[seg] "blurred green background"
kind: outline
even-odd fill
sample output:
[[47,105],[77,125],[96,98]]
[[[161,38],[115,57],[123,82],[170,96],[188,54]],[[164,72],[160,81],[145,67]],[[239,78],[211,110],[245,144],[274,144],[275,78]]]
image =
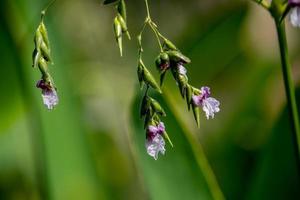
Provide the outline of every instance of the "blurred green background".
[[[149,0],[153,20],[158,24],[160,30],[182,50],[193,62],[187,66],[190,83],[198,87],[205,85],[210,86],[214,97],[221,101],[221,111],[214,119],[207,121],[201,112],[201,129],[196,127],[192,114],[187,111],[185,101],[181,99],[176,85],[169,75],[163,88],[164,96],[152,93],[166,107],[167,115],[163,120],[174,145],[174,149],[167,145],[167,153],[156,161],[147,155],[144,145],[145,135],[138,113],[141,95],[136,75],[137,51],[136,39],[124,42],[124,56],[120,58],[113,34],[112,23],[115,12],[113,7],[104,7],[99,0],[59,0],[50,8],[45,21],[49,34],[54,62],[50,69],[58,89],[60,103],[51,113],[43,106],[39,90],[34,87],[40,76],[38,70],[31,68],[31,54],[34,47],[33,36],[40,19],[40,12],[48,2],[44,0],[1,0],[0,9],[0,159],[0,199],[15,200],[53,199],[58,200],[130,199],[134,200],[147,199],[167,200],[186,199],[228,199],[232,200],[273,199],[300,199],[300,186],[286,104],[274,24],[269,14],[248,0],[188,0]],[[300,86],[300,30],[293,29],[287,23],[290,55],[295,83]],[[137,35],[145,17],[144,1],[131,0],[127,2],[129,28],[132,35]],[[144,40],[144,63],[157,75],[153,61],[159,52],[152,33],[148,28]]]

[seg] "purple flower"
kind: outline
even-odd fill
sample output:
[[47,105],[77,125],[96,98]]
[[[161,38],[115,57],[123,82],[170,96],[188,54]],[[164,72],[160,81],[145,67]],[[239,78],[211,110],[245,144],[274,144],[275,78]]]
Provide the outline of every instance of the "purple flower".
[[289,0],[288,3],[292,8],[291,9],[289,17],[290,23],[295,27],[300,27],[300,0]]
[[210,92],[210,88],[208,87],[202,87],[199,95],[194,95],[192,96],[193,102],[196,105],[200,107],[201,106],[203,110],[206,114],[207,119],[211,118],[210,117],[214,118],[214,114],[220,111],[219,105],[220,107],[220,102],[214,98],[210,97],[211,93]]
[[146,144],[147,153],[156,160],[158,159],[158,155],[159,153],[164,154],[165,152],[165,142],[162,135],[165,131],[165,127],[162,121],[157,126],[149,125],[147,131],[146,140]]
[[58,103],[58,96],[55,88],[53,88],[50,84],[43,80],[39,80],[36,85],[36,87],[41,89],[42,91],[42,96],[44,105],[50,110],[54,108]]

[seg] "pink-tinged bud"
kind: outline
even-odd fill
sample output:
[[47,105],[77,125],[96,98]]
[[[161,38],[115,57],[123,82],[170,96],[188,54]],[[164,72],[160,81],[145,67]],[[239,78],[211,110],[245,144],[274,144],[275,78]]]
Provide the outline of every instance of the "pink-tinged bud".
[[58,103],[58,96],[55,88],[53,88],[50,84],[43,80],[39,80],[36,85],[36,87],[41,89],[42,91],[42,96],[44,105],[50,110],[54,108]]
[[158,155],[159,153],[164,154],[165,152],[165,142],[162,135],[165,131],[165,127],[163,123],[161,121],[157,126],[153,126],[153,125],[148,126],[146,138],[146,145],[145,143],[146,149],[148,154],[156,160],[158,159]]

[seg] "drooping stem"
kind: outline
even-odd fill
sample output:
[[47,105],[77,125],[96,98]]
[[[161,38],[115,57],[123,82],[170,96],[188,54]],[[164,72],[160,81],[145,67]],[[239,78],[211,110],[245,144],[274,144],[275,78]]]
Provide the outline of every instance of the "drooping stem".
[[276,27],[277,31],[279,45],[281,58],[282,70],[284,81],[286,95],[291,125],[292,127],[293,137],[295,149],[296,154],[298,163],[298,169],[300,169],[300,134],[299,117],[297,107],[295,92],[295,90],[292,77],[291,65],[289,61],[288,54],[288,49],[285,29],[285,25],[284,21],[281,23],[276,23]]

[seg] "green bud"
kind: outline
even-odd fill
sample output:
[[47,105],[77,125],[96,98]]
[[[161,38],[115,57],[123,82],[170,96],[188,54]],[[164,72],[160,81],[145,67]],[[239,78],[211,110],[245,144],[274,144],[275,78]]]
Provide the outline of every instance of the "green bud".
[[166,47],[170,50],[177,50],[177,47],[169,40],[165,38],[164,39],[164,43]]
[[161,115],[162,116],[166,116],[166,114],[164,110],[161,106],[155,99],[151,98],[151,106],[155,112]]
[[187,57],[183,55],[183,54],[178,51],[177,51],[171,50],[173,51],[167,51],[168,54],[170,59],[171,60],[175,62],[178,62],[189,63],[192,61]]
[[185,95],[186,88],[188,81],[187,83],[187,78],[183,75],[179,74],[178,77],[178,86],[179,86],[182,97],[186,96]]
[[50,48],[49,50],[48,48],[44,42],[41,44],[41,51],[44,58],[47,62],[51,62],[52,58],[51,60],[50,52]]
[[38,28],[35,34],[34,40],[36,49],[40,49],[41,43],[43,42],[43,38],[41,33]]
[[198,128],[200,127],[200,108],[197,106],[193,104],[191,104],[192,106],[193,114],[197,124]]
[[[43,58],[41,56],[38,62],[38,65],[39,69],[41,72],[43,77],[46,77],[50,76],[48,74],[48,66],[46,60]],[[45,78],[44,79],[45,81]]]
[[48,35],[46,27],[43,22],[41,22],[39,28],[40,31],[43,38],[43,40],[48,48],[49,48],[49,44],[50,44],[48,37]]
[[33,62],[32,67],[37,67],[38,63],[38,61],[40,58],[40,52],[35,48],[32,54],[32,60]]
[[148,70],[147,68],[144,68],[144,73],[143,75],[144,81],[154,89],[158,91],[159,93],[163,93],[162,92],[160,88],[156,82],[153,76]]
[[164,52],[163,51],[160,55],[161,60],[164,62],[169,62],[169,57],[167,53]]
[[122,30],[123,33],[127,33],[126,34],[129,40],[131,40],[130,34],[129,34],[128,30],[127,25],[123,17],[119,14],[117,14],[118,22],[119,20]]
[[126,5],[124,0],[120,0],[117,7],[118,12],[119,12],[125,21],[126,23],[127,21],[126,6]]
[[120,52],[121,57],[123,53],[122,52],[122,28],[118,19],[118,17],[115,17],[114,22],[114,28],[115,36]]
[[141,59],[140,61],[140,65],[143,66],[143,80],[144,80],[146,84],[150,85],[152,88],[156,90],[160,93],[162,93],[161,89],[160,88],[156,82],[153,76],[148,70],[145,66],[143,62],[142,61]]

